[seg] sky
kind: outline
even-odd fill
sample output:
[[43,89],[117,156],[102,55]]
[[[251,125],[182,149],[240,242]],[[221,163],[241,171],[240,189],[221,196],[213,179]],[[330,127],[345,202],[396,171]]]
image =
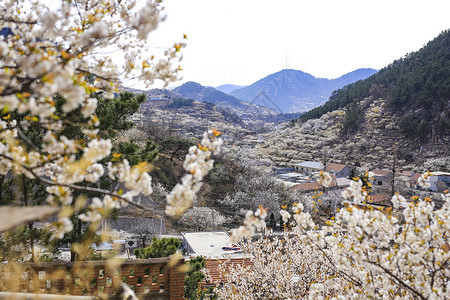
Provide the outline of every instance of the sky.
[[195,81],[206,86],[216,86],[224,84],[249,85],[257,80],[286,68],[300,70],[317,77],[335,78],[359,68],[369,68],[380,69],[408,53],[418,50],[444,30],[450,28],[450,0],[407,1],[399,0],[379,0],[375,1],[355,0],[213,0],[165,0],[163,4],[167,18],[149,38],[150,44],[155,47],[170,47],[174,42],[182,40],[183,33],[187,35],[187,47],[182,50],[184,59],[181,63],[183,80],[172,85],[178,86],[187,81]]

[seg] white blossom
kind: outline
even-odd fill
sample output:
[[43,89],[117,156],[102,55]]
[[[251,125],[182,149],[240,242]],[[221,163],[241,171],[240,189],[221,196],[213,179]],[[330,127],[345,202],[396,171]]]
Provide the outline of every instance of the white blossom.
[[172,191],[167,196],[166,214],[170,216],[179,216],[185,211],[192,206],[197,193],[201,186],[201,181],[213,167],[213,160],[209,158],[212,153],[218,153],[220,146],[222,143],[221,139],[217,137],[220,133],[211,130],[210,134],[205,133],[199,147],[193,146],[190,148],[183,165],[185,170],[190,173],[183,176],[181,185],[178,183]]

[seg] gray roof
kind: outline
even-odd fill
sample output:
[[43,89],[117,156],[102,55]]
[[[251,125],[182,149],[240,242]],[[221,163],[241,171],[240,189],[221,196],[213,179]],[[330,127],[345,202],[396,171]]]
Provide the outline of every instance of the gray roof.
[[317,169],[319,170],[324,168],[323,164],[319,162],[308,161],[304,161],[306,162],[299,163],[294,166],[296,166],[306,168]]

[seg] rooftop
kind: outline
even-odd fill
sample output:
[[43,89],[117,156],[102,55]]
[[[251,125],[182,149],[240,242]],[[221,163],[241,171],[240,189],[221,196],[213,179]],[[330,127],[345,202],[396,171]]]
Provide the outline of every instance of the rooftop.
[[384,204],[382,203],[389,202],[391,200],[391,196],[389,194],[385,193],[378,193],[373,195],[372,195],[371,199],[373,203]]
[[294,166],[306,168],[316,169],[318,170],[323,169],[323,164],[319,162],[308,161],[304,161],[306,162],[299,163]]
[[343,186],[350,185],[350,182],[353,181],[349,179],[344,177],[340,177],[342,178],[337,178],[335,179],[336,183],[336,185],[340,187]]
[[317,189],[321,189],[323,186],[320,184],[316,182],[310,182],[308,183],[302,183],[297,185],[290,188],[291,191],[313,191]]
[[410,177],[414,175],[415,174],[411,171],[402,171],[400,174],[404,176],[406,176]]
[[188,243],[193,252],[188,252],[188,255],[193,256],[202,256],[206,258],[226,258],[229,256],[234,257],[232,258],[243,256],[243,253],[237,253],[234,251],[224,251],[222,248],[226,246],[232,246],[231,242],[230,237],[227,232],[223,231],[207,231],[203,232],[182,232],[183,240]]
[[347,166],[343,164],[331,163],[329,163],[326,168],[327,171],[330,171],[339,172]]
[[385,176],[389,174],[390,172],[391,174],[391,171],[385,170],[384,170],[375,169],[371,171],[373,172],[375,176]]

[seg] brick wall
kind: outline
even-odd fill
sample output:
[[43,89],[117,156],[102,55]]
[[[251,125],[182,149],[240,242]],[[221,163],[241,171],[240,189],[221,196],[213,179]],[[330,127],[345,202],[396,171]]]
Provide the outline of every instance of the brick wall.
[[184,263],[183,259],[176,265],[169,264],[170,257],[140,260],[120,260],[100,261],[78,262],[74,263],[62,261],[56,261],[48,263],[29,263],[21,265],[22,269],[19,281],[11,291],[20,292],[54,294],[83,295],[91,295],[95,296],[103,294],[112,295],[116,293],[124,281],[142,299],[183,299],[184,293],[184,273],[181,267]]

